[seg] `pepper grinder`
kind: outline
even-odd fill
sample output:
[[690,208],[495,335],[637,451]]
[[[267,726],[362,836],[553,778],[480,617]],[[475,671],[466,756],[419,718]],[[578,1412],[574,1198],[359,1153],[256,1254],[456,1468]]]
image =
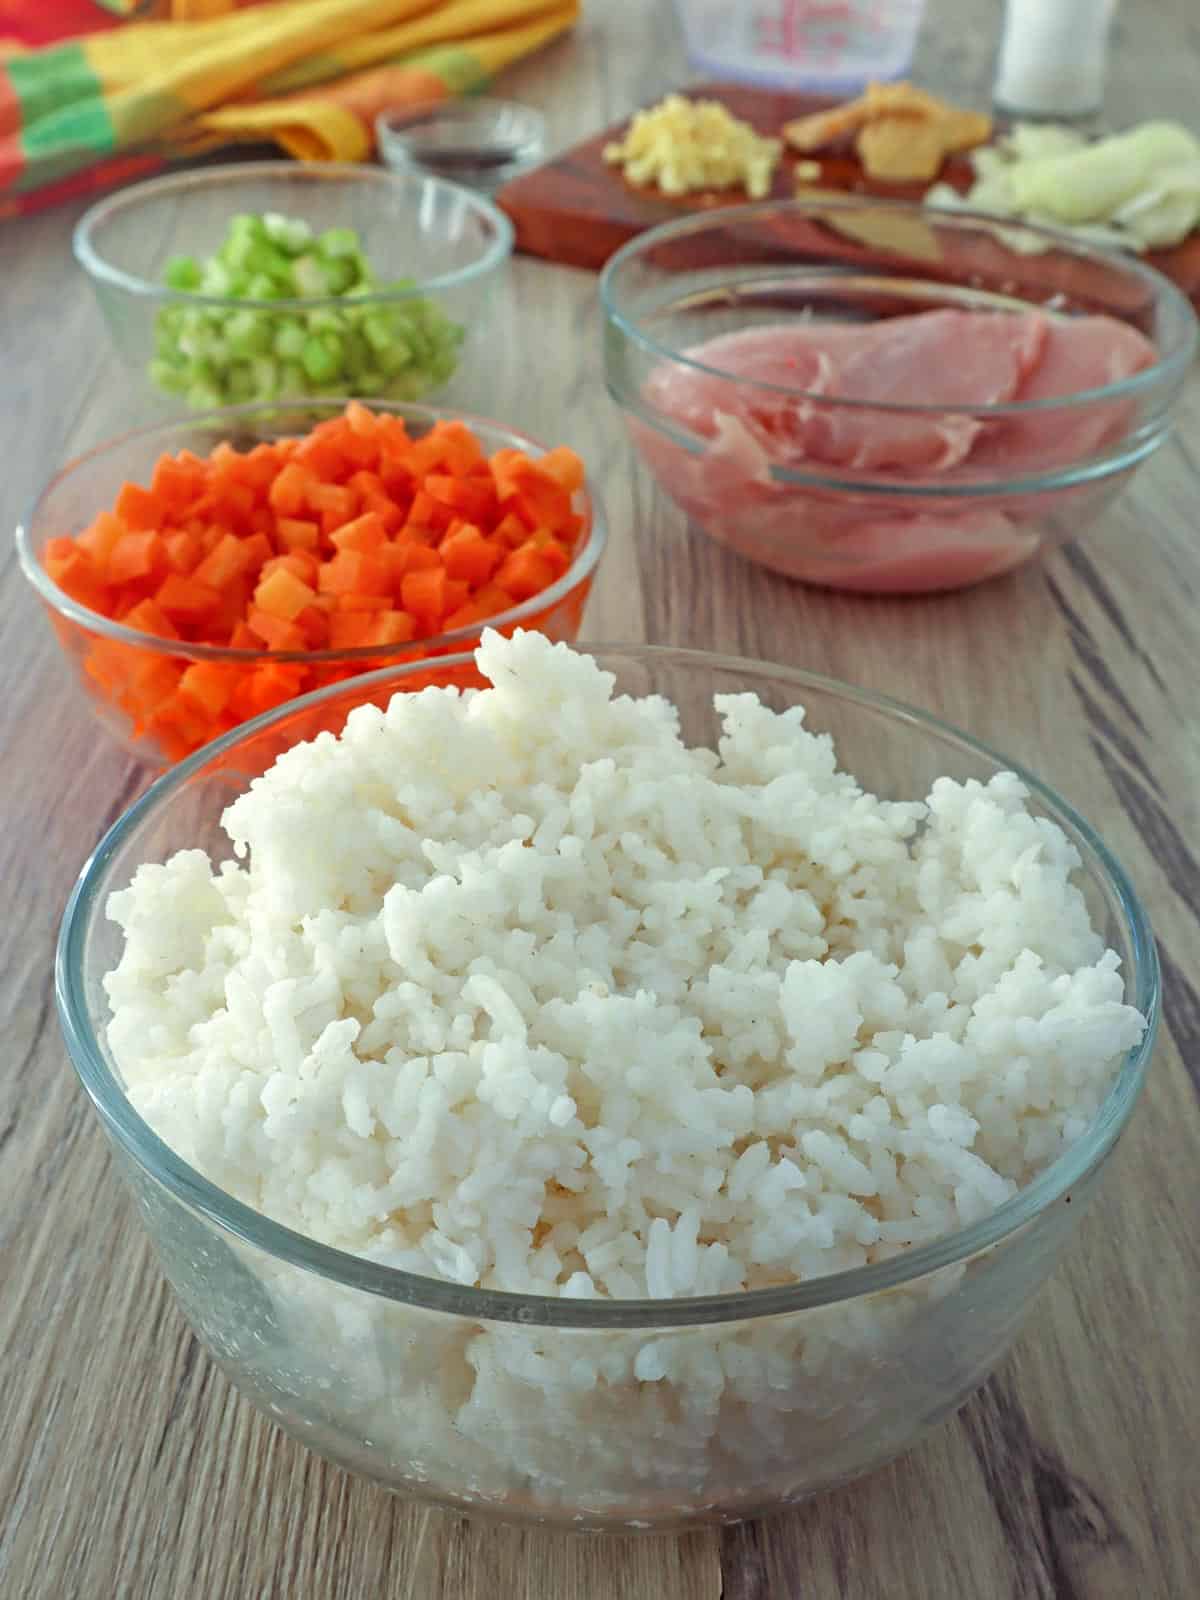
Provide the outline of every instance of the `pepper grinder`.
[[1108,39],[1117,0],[1007,0],[1004,29],[993,95],[997,110],[1018,118],[1066,120],[1083,119],[1098,113],[1103,99]]

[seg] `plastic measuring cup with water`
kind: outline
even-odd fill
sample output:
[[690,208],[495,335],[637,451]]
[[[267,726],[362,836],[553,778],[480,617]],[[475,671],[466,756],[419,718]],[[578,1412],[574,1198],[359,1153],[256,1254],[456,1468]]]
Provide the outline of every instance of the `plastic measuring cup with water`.
[[902,76],[909,70],[926,0],[676,0],[691,65],[715,78],[834,95],[856,93],[872,80],[884,81]]

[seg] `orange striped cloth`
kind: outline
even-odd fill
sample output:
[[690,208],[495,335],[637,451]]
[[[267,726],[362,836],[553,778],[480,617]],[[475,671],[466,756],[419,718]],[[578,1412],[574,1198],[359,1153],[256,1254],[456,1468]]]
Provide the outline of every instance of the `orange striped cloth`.
[[[363,160],[372,153],[372,118],[382,109],[480,91],[502,68],[546,44],[574,23],[579,0],[102,0],[90,0],[98,30],[35,48],[23,48],[22,18],[38,40],[38,12],[45,25],[46,0],[0,0],[0,219],[133,176],[176,158],[236,142],[275,142],[291,155],[304,160]],[[61,0],[63,11],[79,16],[82,0]]]

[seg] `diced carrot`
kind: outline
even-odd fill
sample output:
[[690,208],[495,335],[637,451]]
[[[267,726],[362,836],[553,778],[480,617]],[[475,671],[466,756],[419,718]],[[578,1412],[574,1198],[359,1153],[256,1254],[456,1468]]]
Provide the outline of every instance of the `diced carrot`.
[[215,618],[221,608],[221,597],[217,591],[191,578],[173,572],[168,574],[156,591],[155,600],[162,611],[174,624],[197,626]]
[[329,422],[318,425],[302,442],[296,450],[296,460],[309,467],[325,485],[331,485],[346,475],[348,463],[339,445],[337,434],[332,432]]
[[450,508],[471,523],[483,523],[494,519],[498,498],[494,485],[486,480],[474,480],[429,473],[424,482],[424,491],[437,502]]
[[277,444],[268,442],[262,442],[251,449],[243,459],[242,476],[244,481],[262,493],[268,490],[280,469],[281,459]]
[[268,503],[277,514],[292,517],[297,516],[308,507],[308,493],[318,483],[314,472],[308,467],[298,462],[292,461],[284,465],[268,490]]
[[469,600],[447,616],[442,623],[442,632],[450,632],[484,622],[490,614],[485,606],[480,603],[477,597]]
[[146,718],[146,726],[176,760],[206,741],[210,730],[210,721],[206,713],[174,694]]
[[448,506],[436,500],[423,489],[417,492],[413,499],[405,524],[405,528],[414,527],[440,531],[448,528],[453,518],[453,512]]
[[289,572],[311,588],[315,588],[320,570],[320,562],[310,551],[296,550],[276,556],[265,562],[260,570],[260,577],[265,578],[280,570]]
[[319,525],[312,521],[280,516],[275,519],[276,534],[280,544],[287,550],[303,549],[315,551],[318,546],[320,535]]
[[406,573],[401,582],[401,597],[404,609],[411,615],[420,633],[426,635],[436,633],[447,608],[445,603],[446,577],[445,569],[440,566],[436,568]]
[[570,557],[567,551],[555,537],[544,529],[537,529],[520,548],[535,550],[546,558],[556,580],[570,565]]
[[465,603],[470,591],[470,584],[465,581],[454,579],[447,576],[443,597],[443,612],[450,612],[457,609]]
[[360,468],[348,478],[346,486],[354,491],[362,500],[378,497],[388,498],[386,489],[382,480],[376,471]]
[[161,536],[155,531],[139,531],[125,533],[115,542],[110,553],[106,571],[107,580],[113,584],[122,584],[140,580],[149,580],[166,571],[167,561],[165,545]]
[[194,570],[193,575],[197,581],[219,590],[244,573],[249,565],[248,553],[244,542],[232,533],[225,533]]
[[332,541],[339,551],[352,550],[362,552],[380,549],[387,541],[387,533],[379,516],[373,512],[368,512],[341,526],[332,534]]
[[167,639],[178,640],[180,635],[175,624],[175,620],[159,600],[148,598],[143,600],[126,612],[121,620],[124,625],[141,632]]
[[[107,615],[111,606],[111,595],[88,554],[68,538],[49,541],[43,557],[47,573],[59,588],[86,609]],[[54,550],[60,545],[66,548]]]
[[571,497],[548,477],[529,475],[523,482],[521,490],[509,502],[512,508],[531,530],[542,527],[557,533],[571,515]]
[[[316,592],[289,570],[277,565],[274,570],[258,584],[254,592],[253,601],[258,611],[269,613],[273,617],[290,623],[311,604]],[[257,629],[258,625],[252,618],[251,625]]]
[[213,634],[210,642],[223,643],[236,624],[245,617],[255,581],[249,576],[244,574],[234,578],[220,590],[221,608],[213,624]]
[[358,498],[354,491],[346,486],[328,482],[317,482],[311,486],[308,492],[308,504],[312,509],[338,518],[338,526],[351,520],[358,512]]
[[538,459],[537,464],[542,471],[553,477],[568,494],[573,494],[584,487],[585,477],[583,462],[575,452],[566,446],[559,446]]
[[242,541],[246,555],[245,570],[250,573],[254,573],[272,558],[274,552],[271,540],[265,532],[255,532]]
[[302,663],[263,664],[246,674],[235,690],[230,707],[239,718],[245,719],[275,708],[300,693],[305,683],[306,670]]
[[224,522],[236,521],[241,524],[247,524],[255,506],[255,494],[252,488],[229,476],[212,479],[212,492],[215,511]]
[[168,513],[178,517],[184,514],[191,503],[201,492],[205,474],[204,466],[197,458],[173,457],[164,453],[156,462],[151,478],[150,493]]
[[[353,402],[304,436],[260,444],[245,452],[219,444],[205,460],[185,450],[155,462],[149,488],[126,483],[112,510],[103,512],[77,537],[49,541],[42,556],[49,576],[82,605],[167,641],[184,638],[246,653],[338,649],[387,650],[449,630],[473,630],[544,590],[566,571],[585,522],[571,502],[584,483],[582,462],[565,446],[535,460],[514,447],[487,456],[463,422],[440,421],[417,441],[409,438],[402,419]],[[207,661],[186,664],[154,650],[121,646],[98,637],[90,641],[84,667],[95,686],[171,759],[309,687],[343,680],[362,664],[263,661],[249,668]]]
[[181,667],[169,657],[138,650],[130,653],[141,659],[132,662],[129,678],[129,691],[143,717],[148,716],[157,708],[171,701],[177,690],[182,674]]
[[379,552],[363,552],[351,550],[339,552],[321,568],[318,583],[321,592],[336,594],[358,593],[363,594],[387,594],[390,588],[389,575]]
[[382,647],[409,642],[415,637],[416,629],[414,618],[405,612],[393,609],[376,615],[370,619],[367,643],[377,647]]
[[380,453],[379,441],[373,436],[368,436],[347,426],[339,435],[337,441],[338,447],[343,459],[352,471],[372,468],[377,465]]
[[180,695],[210,717],[215,718],[226,708],[236,685],[236,673],[225,663],[205,661],[193,663],[186,668],[179,681],[178,691]]
[[401,454],[393,453],[385,448],[381,456],[378,468],[378,475],[385,491],[395,502],[406,504],[416,491],[418,479],[412,464]]
[[157,531],[165,521],[163,504],[155,493],[131,482],[126,482],[122,487],[114,507],[115,514],[128,530],[135,532]]
[[492,536],[494,540],[511,549],[518,548],[528,537],[529,529],[521,519],[512,513],[506,513],[494,530]]
[[124,524],[110,512],[102,511],[89,526],[73,542],[84,550],[94,562],[98,572],[104,571],[113,548],[118,539],[127,531]]
[[485,608],[484,615],[488,617],[496,616],[513,608],[516,603],[515,597],[508,591],[493,582],[480,588],[474,597],[479,605]]
[[314,603],[308,606],[294,617],[295,623],[304,636],[306,647],[310,649],[323,649],[328,645],[330,622],[330,615],[326,610]]
[[283,619],[258,609],[252,609],[247,618],[247,624],[269,648],[276,650],[301,651],[306,647],[303,631],[292,621]]
[[359,401],[350,401],[344,414],[345,421],[351,431],[357,435],[370,439],[378,438],[380,419]]
[[436,441],[441,457],[453,476],[467,477],[473,468],[483,463],[485,457],[477,439],[464,422],[451,420],[437,422],[427,437],[427,441]]
[[470,524],[464,524],[448,534],[440,543],[439,552],[449,576],[455,579],[464,579],[473,584],[486,583],[504,557],[504,548],[493,541],[484,538],[479,528]]
[[338,612],[330,618],[329,647],[336,649],[350,649],[362,647],[373,642],[370,635],[374,614],[366,611]]
[[229,648],[240,650],[260,650],[263,642],[248,626],[245,622],[238,621],[233,628],[228,641]]
[[401,581],[407,573],[425,570],[435,570],[444,566],[440,552],[429,545],[414,539],[395,543],[377,553],[387,575],[389,592],[398,594]]
[[509,555],[496,574],[497,582],[518,600],[527,599],[538,593],[553,581],[553,570],[543,553],[527,544]]
[[186,528],[166,536],[164,541],[169,569],[174,573],[187,575],[192,572],[202,557],[202,544],[199,534]]

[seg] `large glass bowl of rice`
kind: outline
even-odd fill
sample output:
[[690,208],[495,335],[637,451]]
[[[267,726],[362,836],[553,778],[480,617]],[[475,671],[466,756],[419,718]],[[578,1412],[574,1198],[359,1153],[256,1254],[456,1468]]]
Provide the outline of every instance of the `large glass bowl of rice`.
[[807,672],[679,649],[617,645],[586,654],[525,633],[486,636],[477,655],[388,669],[295,702],[208,747],[161,778],[108,833],[80,876],[59,939],[57,993],[68,1048],[187,1320],[250,1402],[321,1454],[402,1493],[511,1519],[594,1529],[661,1529],[759,1515],[856,1477],[902,1452],[963,1401],[1006,1351],[1074,1230],[1137,1100],[1157,1028],[1160,981],[1148,922],[1120,867],[1086,823],[1039,781],[933,717]]

